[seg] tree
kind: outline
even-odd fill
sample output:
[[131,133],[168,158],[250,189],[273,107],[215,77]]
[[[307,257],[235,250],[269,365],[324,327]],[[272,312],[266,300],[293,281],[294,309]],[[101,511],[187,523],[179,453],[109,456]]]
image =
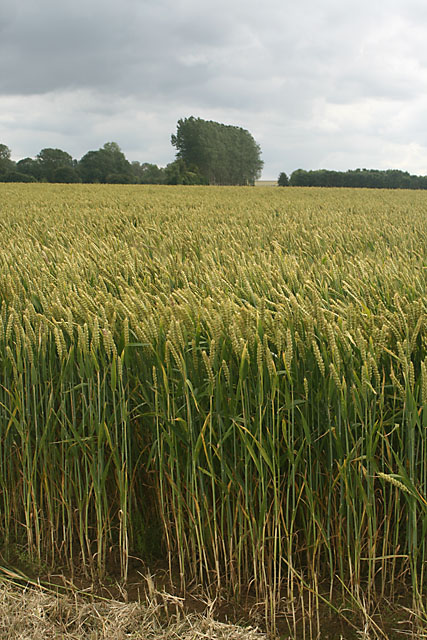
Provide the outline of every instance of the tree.
[[18,161],[16,165],[16,169],[20,172],[28,175],[33,177],[37,180],[40,180],[42,178],[43,170],[41,166],[39,161],[29,157],[27,157]]
[[118,174],[123,177],[125,175],[129,177],[128,182],[135,182],[131,165],[128,161],[117,143],[113,142],[107,142],[103,147],[96,151],[90,151],[83,156],[78,164],[78,169],[83,181],[88,183],[95,182],[105,183],[109,181],[109,178]]
[[205,176],[201,175],[199,169],[195,164],[188,167],[184,160],[179,158],[165,167],[165,180],[166,184],[173,185],[181,184],[184,185],[198,185],[207,183]]
[[111,173],[106,176],[105,182],[111,184],[130,184],[134,182],[133,178],[134,177],[130,175],[125,173]]
[[204,120],[192,117],[179,120],[177,124],[177,133],[171,136],[171,144],[177,148],[177,159],[183,160],[188,167],[194,165],[209,184],[237,184],[242,185],[253,184],[260,175],[263,163],[260,157],[260,148],[248,131],[242,128]]
[[3,174],[0,178],[0,180],[4,182],[14,182],[23,183],[36,182],[36,180],[33,176],[13,170]]
[[290,186],[310,186],[310,181],[309,172],[302,169],[298,169],[293,172],[290,177]]
[[11,150],[4,144],[0,144],[0,176],[8,172],[13,170],[14,167],[14,163],[11,159]]
[[278,179],[278,186],[283,187],[288,186],[289,184],[289,179],[286,173],[282,172],[281,172]]
[[104,154],[108,161],[111,165],[112,169],[111,173],[114,174],[128,175],[131,181],[132,172],[130,163],[126,158],[119,145],[115,142],[107,142],[100,151]]
[[133,161],[131,164],[132,172],[135,177],[137,182],[141,184],[161,184],[165,182],[165,170],[159,167],[155,164],[148,163],[146,162],[142,164],[137,161]]
[[53,171],[52,181],[56,183],[78,183],[82,181],[77,171],[74,167],[65,166],[57,168]]
[[54,182],[54,174],[57,169],[65,167],[72,168],[74,165],[72,156],[63,150],[50,148],[45,148],[40,151],[37,157],[41,171],[41,179],[45,179],[50,182]]
[[10,159],[11,155],[11,151],[8,146],[4,144],[0,144],[0,160],[9,159]]

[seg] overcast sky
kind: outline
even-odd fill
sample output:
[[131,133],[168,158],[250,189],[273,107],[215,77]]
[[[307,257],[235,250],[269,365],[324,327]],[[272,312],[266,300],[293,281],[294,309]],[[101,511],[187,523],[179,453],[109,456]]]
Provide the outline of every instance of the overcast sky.
[[77,158],[109,141],[116,141],[129,159],[165,165],[175,159],[170,140],[178,119],[192,115],[247,128],[261,146],[264,165],[263,179],[276,179],[280,171],[290,173],[295,169],[397,168],[427,175],[427,0],[321,0],[169,0],[0,0],[0,141],[11,148],[13,160],[34,156],[44,147],[61,148]]

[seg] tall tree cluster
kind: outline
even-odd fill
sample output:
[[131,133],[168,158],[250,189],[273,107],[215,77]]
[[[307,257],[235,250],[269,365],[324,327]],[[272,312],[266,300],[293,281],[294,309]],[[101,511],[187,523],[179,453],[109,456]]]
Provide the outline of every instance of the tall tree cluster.
[[260,175],[263,165],[260,155],[260,148],[250,133],[243,128],[200,119],[192,116],[178,121],[176,134],[172,135],[171,140],[172,144],[177,150],[177,159],[183,160],[189,169],[197,169],[197,173],[209,184],[230,185],[252,185]]

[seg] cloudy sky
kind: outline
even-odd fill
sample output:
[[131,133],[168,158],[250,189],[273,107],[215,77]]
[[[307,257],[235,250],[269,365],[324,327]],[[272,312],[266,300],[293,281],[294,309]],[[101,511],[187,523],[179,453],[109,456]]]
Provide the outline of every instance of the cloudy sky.
[[13,160],[35,155],[44,147],[61,148],[77,158],[109,141],[117,141],[129,159],[165,165],[175,158],[170,139],[178,119],[192,115],[248,128],[261,147],[264,164],[263,179],[275,179],[280,171],[290,173],[295,169],[398,168],[427,175],[427,2],[423,0],[323,0],[163,0],[0,0],[0,142],[11,147]]

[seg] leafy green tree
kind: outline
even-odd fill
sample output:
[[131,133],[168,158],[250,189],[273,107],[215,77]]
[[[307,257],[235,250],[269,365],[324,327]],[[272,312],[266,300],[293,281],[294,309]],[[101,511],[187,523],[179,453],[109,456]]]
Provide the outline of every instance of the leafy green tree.
[[171,185],[183,184],[183,177],[185,173],[186,167],[185,163],[182,159],[178,159],[173,162],[168,164],[165,169],[165,180],[166,184]]
[[98,151],[89,151],[81,158],[78,164],[78,170],[84,183],[95,183],[104,182],[106,175],[108,175],[109,166],[106,162],[105,156]]
[[7,182],[12,182],[25,183],[36,182],[36,180],[33,176],[13,170],[4,174],[0,177],[0,181]]
[[177,148],[177,158],[184,161],[188,167],[192,165],[197,166],[201,175],[205,177],[209,184],[237,184],[242,185],[253,184],[260,175],[263,163],[260,157],[260,149],[250,133],[242,128],[218,123],[213,121],[207,121],[192,117],[179,120],[177,124],[177,132],[171,136],[172,145]]
[[0,144],[0,175],[1,175],[13,170],[14,166],[14,162],[11,159],[11,150],[4,144]]
[[95,182],[106,183],[108,178],[117,174],[129,176],[128,182],[135,182],[131,165],[117,143],[113,142],[107,142],[103,147],[96,151],[90,151],[83,156],[78,164],[78,169],[83,181],[90,183]]
[[113,169],[112,173],[117,174],[128,175],[131,180],[132,174],[131,165],[126,158],[119,145],[115,142],[107,142],[100,151],[104,154],[108,161],[111,165]]
[[39,161],[29,157],[27,157],[20,160],[16,163],[16,169],[20,172],[28,175],[33,177],[37,180],[42,180],[43,170]]
[[54,182],[54,174],[57,169],[65,167],[72,168],[74,165],[72,156],[63,150],[50,148],[45,148],[40,151],[37,157],[41,171],[41,179],[44,179],[50,182]]
[[179,158],[166,166],[165,173],[165,180],[166,184],[173,185],[181,184],[184,185],[198,185],[207,183],[206,178],[200,172],[199,168],[195,165],[187,166],[184,160]]
[[9,159],[10,159],[11,155],[11,151],[8,146],[2,143],[0,143],[0,160]]
[[125,173],[111,173],[106,176],[105,182],[111,184],[130,184],[134,182],[135,182],[132,175]]
[[278,179],[278,186],[283,187],[285,187],[289,185],[289,179],[286,173],[282,172],[281,172]]
[[63,166],[58,168],[54,170],[53,175],[53,182],[58,183],[78,183],[82,181],[79,174],[75,168],[67,166]]
[[141,184],[161,184],[165,182],[165,170],[159,167],[155,164],[148,163],[146,162],[141,164],[137,161],[131,162],[132,172],[135,177],[136,181]]
[[293,172],[290,177],[290,186],[308,186],[310,182],[309,175],[308,177],[308,172],[302,169],[298,169]]

